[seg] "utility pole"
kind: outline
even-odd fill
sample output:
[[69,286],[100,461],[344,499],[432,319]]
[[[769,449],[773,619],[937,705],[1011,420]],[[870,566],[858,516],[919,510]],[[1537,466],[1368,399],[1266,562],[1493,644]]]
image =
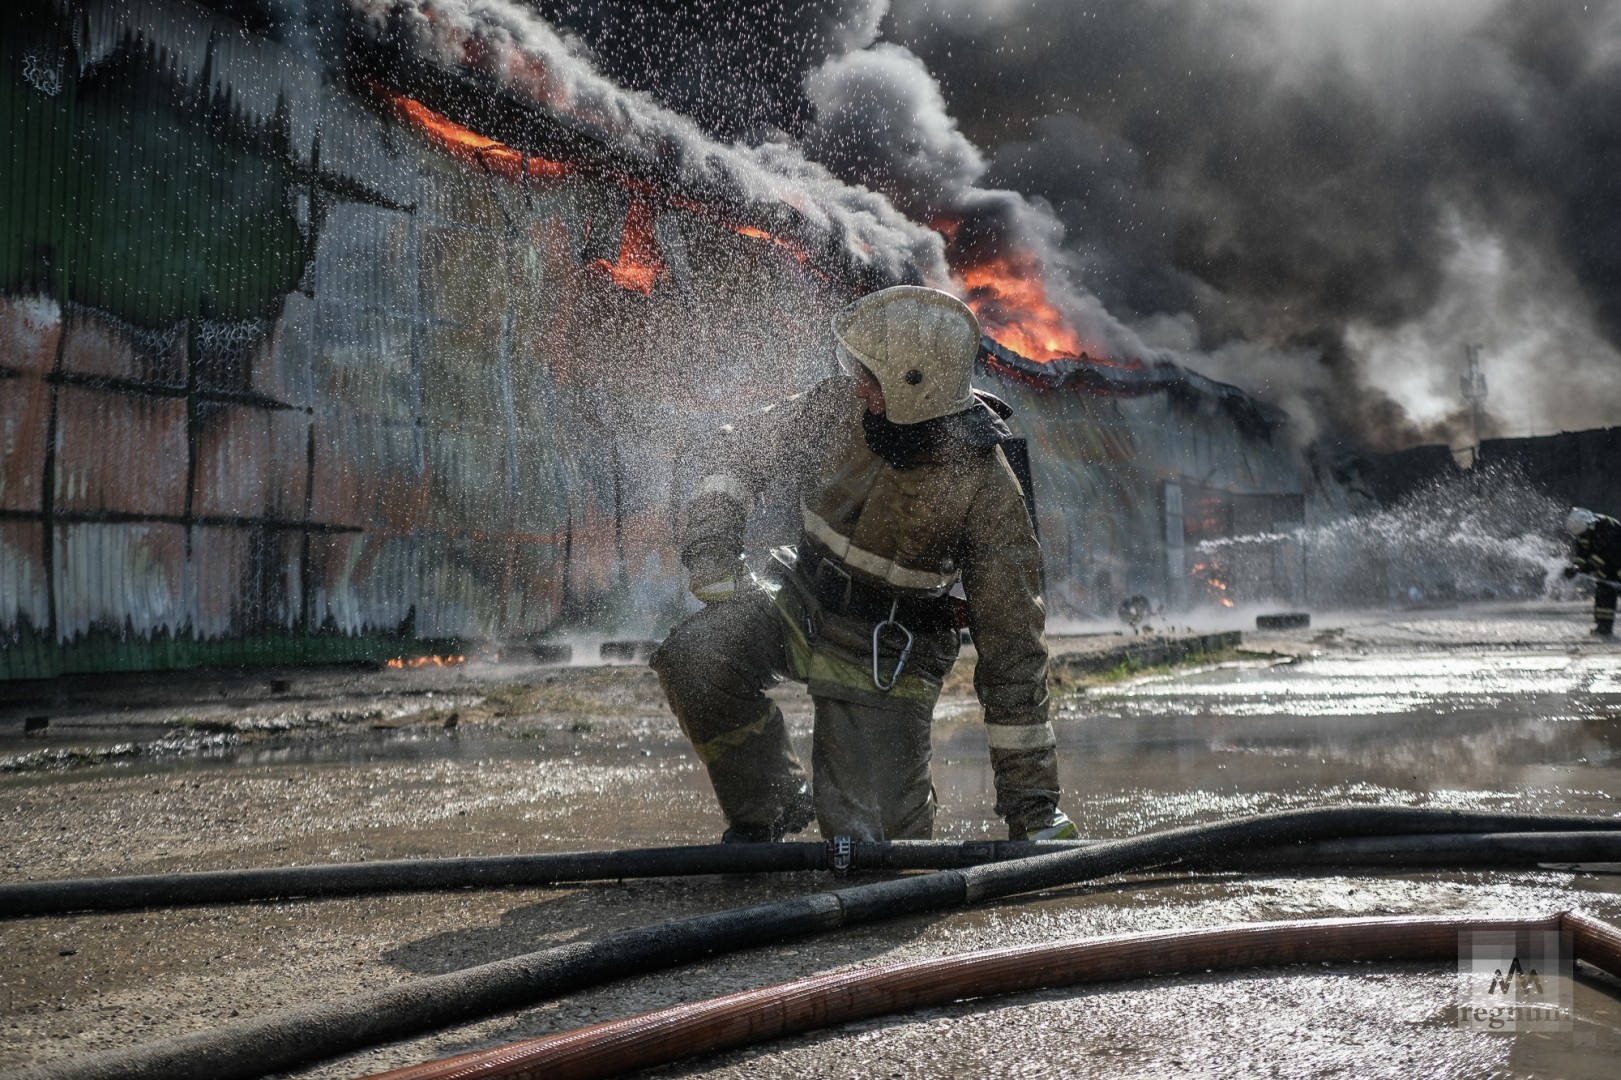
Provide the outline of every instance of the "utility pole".
[[1471,450],[1471,467],[1479,461],[1485,405],[1488,393],[1486,379],[1480,369],[1479,353],[1483,346],[1478,343],[1465,343],[1466,370],[1460,379],[1463,399],[1472,407],[1473,443]]

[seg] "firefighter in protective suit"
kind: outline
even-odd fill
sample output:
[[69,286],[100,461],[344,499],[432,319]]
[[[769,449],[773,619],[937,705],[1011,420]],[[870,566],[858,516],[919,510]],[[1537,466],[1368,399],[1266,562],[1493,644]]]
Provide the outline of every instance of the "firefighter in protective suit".
[[[728,825],[727,842],[777,840],[816,819],[823,835],[875,840],[928,838],[937,806],[929,772],[931,711],[958,652],[960,611],[979,651],[974,683],[984,713],[997,795],[995,807],[1014,839],[1073,838],[1076,828],[1060,809],[1053,730],[1048,721],[1047,667],[1039,549],[1020,486],[1002,451],[1007,406],[969,386],[980,337],[977,320],[963,302],[938,290],[904,285],[870,294],[841,311],[833,321],[842,374],[724,430],[688,505],[682,556],[691,589],[707,606],[674,629],[651,659],[672,710],[705,766]],[[776,550],[768,571],[750,575],[741,560],[745,519],[757,496],[774,484],[792,484],[803,526],[798,546]],[[785,676],[806,683],[814,701],[813,788],[789,741],[781,712],[763,690]],[[949,595],[958,583],[967,600]]]
[[1571,564],[1564,571],[1567,578],[1581,573],[1595,578],[1594,633],[1604,637],[1613,636],[1617,596],[1621,589],[1621,520],[1578,507],[1571,510],[1566,519],[1566,529],[1572,540]]

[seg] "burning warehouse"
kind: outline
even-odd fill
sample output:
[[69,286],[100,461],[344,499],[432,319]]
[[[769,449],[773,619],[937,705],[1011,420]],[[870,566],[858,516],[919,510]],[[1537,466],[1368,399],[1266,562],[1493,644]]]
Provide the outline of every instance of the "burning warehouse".
[[[1621,548],[1614,469],[1621,430],[1497,440],[1479,363],[1460,382],[1472,407],[1469,468],[1453,456],[1446,402],[1422,402],[1426,359],[1473,317],[1423,224],[1503,108],[1561,117],[1547,71],[1570,73],[1574,97],[1621,104],[1621,0],[1582,21],[1518,0],[1349,17],[1329,2],[1105,5],[918,0],[20,0],[0,22],[0,772],[8,838],[0,887],[6,1078],[670,1074],[715,1076],[933,1075],[1329,1075],[1356,1061],[1376,1075],[1613,1074],[1621,999],[1575,961],[1621,975],[1621,828],[1621,674],[1613,637]],[[1453,77],[1457,127],[1434,141],[1432,85],[1535,39],[1512,94]],[[1493,304],[1553,247],[1476,250],[1449,223]],[[1569,160],[1538,164],[1524,227],[1548,230]],[[1577,273],[1529,293],[1543,318]],[[1497,367],[1498,398],[1531,397],[1529,384]],[[580,641],[608,636],[593,663],[566,664]],[[1536,161],[1491,150],[1494,177]],[[1549,378],[1573,398],[1603,383]]]
[[[0,181],[7,230],[0,271],[0,677],[29,678],[68,672],[448,654],[589,624],[664,629],[680,609],[672,465],[706,426],[816,381],[831,369],[829,314],[875,286],[941,277],[939,236],[903,219],[884,199],[818,172],[713,144],[668,115],[652,130],[607,89],[593,97],[534,57],[505,56],[498,85],[475,45],[450,34],[424,50],[391,17],[357,6],[299,41],[188,0],[32,0],[6,16],[0,115],[10,147]],[[1279,528],[1303,518],[1301,477],[1275,434],[1281,419],[1241,393],[1162,362],[1109,364],[1030,348],[995,281],[964,276],[992,334],[981,355],[982,382],[1013,400],[1029,448],[1054,613],[1100,615],[1134,592],[1180,604],[1201,588],[1184,545],[1223,532]],[[1283,565],[1268,576],[1286,596],[1299,571]]]

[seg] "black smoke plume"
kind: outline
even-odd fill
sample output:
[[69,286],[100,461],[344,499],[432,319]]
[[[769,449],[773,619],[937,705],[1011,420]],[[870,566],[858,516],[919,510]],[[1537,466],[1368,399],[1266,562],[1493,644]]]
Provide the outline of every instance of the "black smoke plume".
[[[891,216],[890,205],[942,235],[952,274],[995,334],[1020,351],[1077,351],[1121,362],[1169,350],[1196,367],[1276,399],[1314,431],[1325,426],[1382,448],[1472,437],[1458,385],[1465,343],[1478,342],[1492,393],[1484,435],[1613,424],[1621,406],[1621,0],[1367,0],[1196,0],[1090,3],[1079,0],[511,0],[340,0],[352,11],[445,11],[433,26],[540,50],[576,84],[576,102],[633,129],[696,147],[685,159],[704,169],[726,156],[677,132],[686,123],[744,155],[721,165],[761,191],[803,179],[832,218],[899,250],[878,257],[937,259],[922,235]],[[290,31],[335,0],[215,0]],[[1076,334],[1014,336],[1044,303]],[[1006,290],[1014,278],[1040,283],[1036,298]],[[848,185],[841,192],[806,159]]]
[[1068,0],[831,0],[750,4],[542,0],[538,8],[587,42],[606,72],[684,110],[721,138],[790,137],[842,178],[883,192],[913,218],[946,229],[954,268],[994,250],[1023,250],[1050,279],[1047,289],[1087,340],[1115,353],[1169,346],[1209,372],[1269,393],[1307,416],[1385,447],[1446,438],[1467,442],[1457,384],[1465,342],[1479,342],[1493,393],[1488,434],[1614,423],[1621,405],[1621,3],[1532,0],[1432,0],[1426,3],[1235,0],[1091,4]]
[[898,0],[883,32],[923,58],[968,137],[988,150],[986,182],[1016,189],[1055,208],[1082,267],[1080,283],[1151,340],[1209,354],[1211,372],[1254,386],[1259,379],[1331,424],[1385,447],[1445,437],[1467,442],[1458,385],[1465,342],[1479,342],[1493,392],[1490,434],[1614,423],[1621,411],[1621,4],[1496,0],[1435,0],[1424,4],[1195,0],[1183,3],[1092,4],[1021,0],[977,4]]

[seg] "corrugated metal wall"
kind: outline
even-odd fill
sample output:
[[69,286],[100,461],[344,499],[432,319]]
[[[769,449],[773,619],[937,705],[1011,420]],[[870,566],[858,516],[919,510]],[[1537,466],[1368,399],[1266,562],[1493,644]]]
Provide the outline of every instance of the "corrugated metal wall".
[[[1281,441],[1244,432],[1215,400],[1157,391],[1137,398],[1099,398],[1063,391],[1039,390],[1019,381],[986,379],[986,385],[1015,406],[1015,428],[1028,439],[1046,573],[1048,610],[1053,617],[1074,619],[1113,618],[1118,603],[1130,595],[1144,595],[1175,608],[1210,599],[1181,553],[1188,531],[1182,519],[1183,497],[1205,489],[1263,504],[1277,516],[1229,524],[1230,536],[1301,524],[1302,480],[1298,459]],[[1298,600],[1300,567],[1288,564],[1289,553],[1267,553],[1268,564],[1236,568],[1245,584],[1240,600]]]
[[672,460],[710,417],[809,381],[828,368],[824,314],[840,299],[781,250],[679,209],[659,212],[654,228],[668,272],[648,296],[616,285],[591,262],[616,257],[629,196],[611,176],[509,182],[445,154],[377,108],[323,81],[314,63],[183,2],[91,3],[83,21],[63,20],[53,3],[8,16],[0,46],[0,138],[16,149],[0,169],[0,679],[83,671],[391,656],[536,635],[568,622],[643,627],[666,625],[683,604],[670,532]]

